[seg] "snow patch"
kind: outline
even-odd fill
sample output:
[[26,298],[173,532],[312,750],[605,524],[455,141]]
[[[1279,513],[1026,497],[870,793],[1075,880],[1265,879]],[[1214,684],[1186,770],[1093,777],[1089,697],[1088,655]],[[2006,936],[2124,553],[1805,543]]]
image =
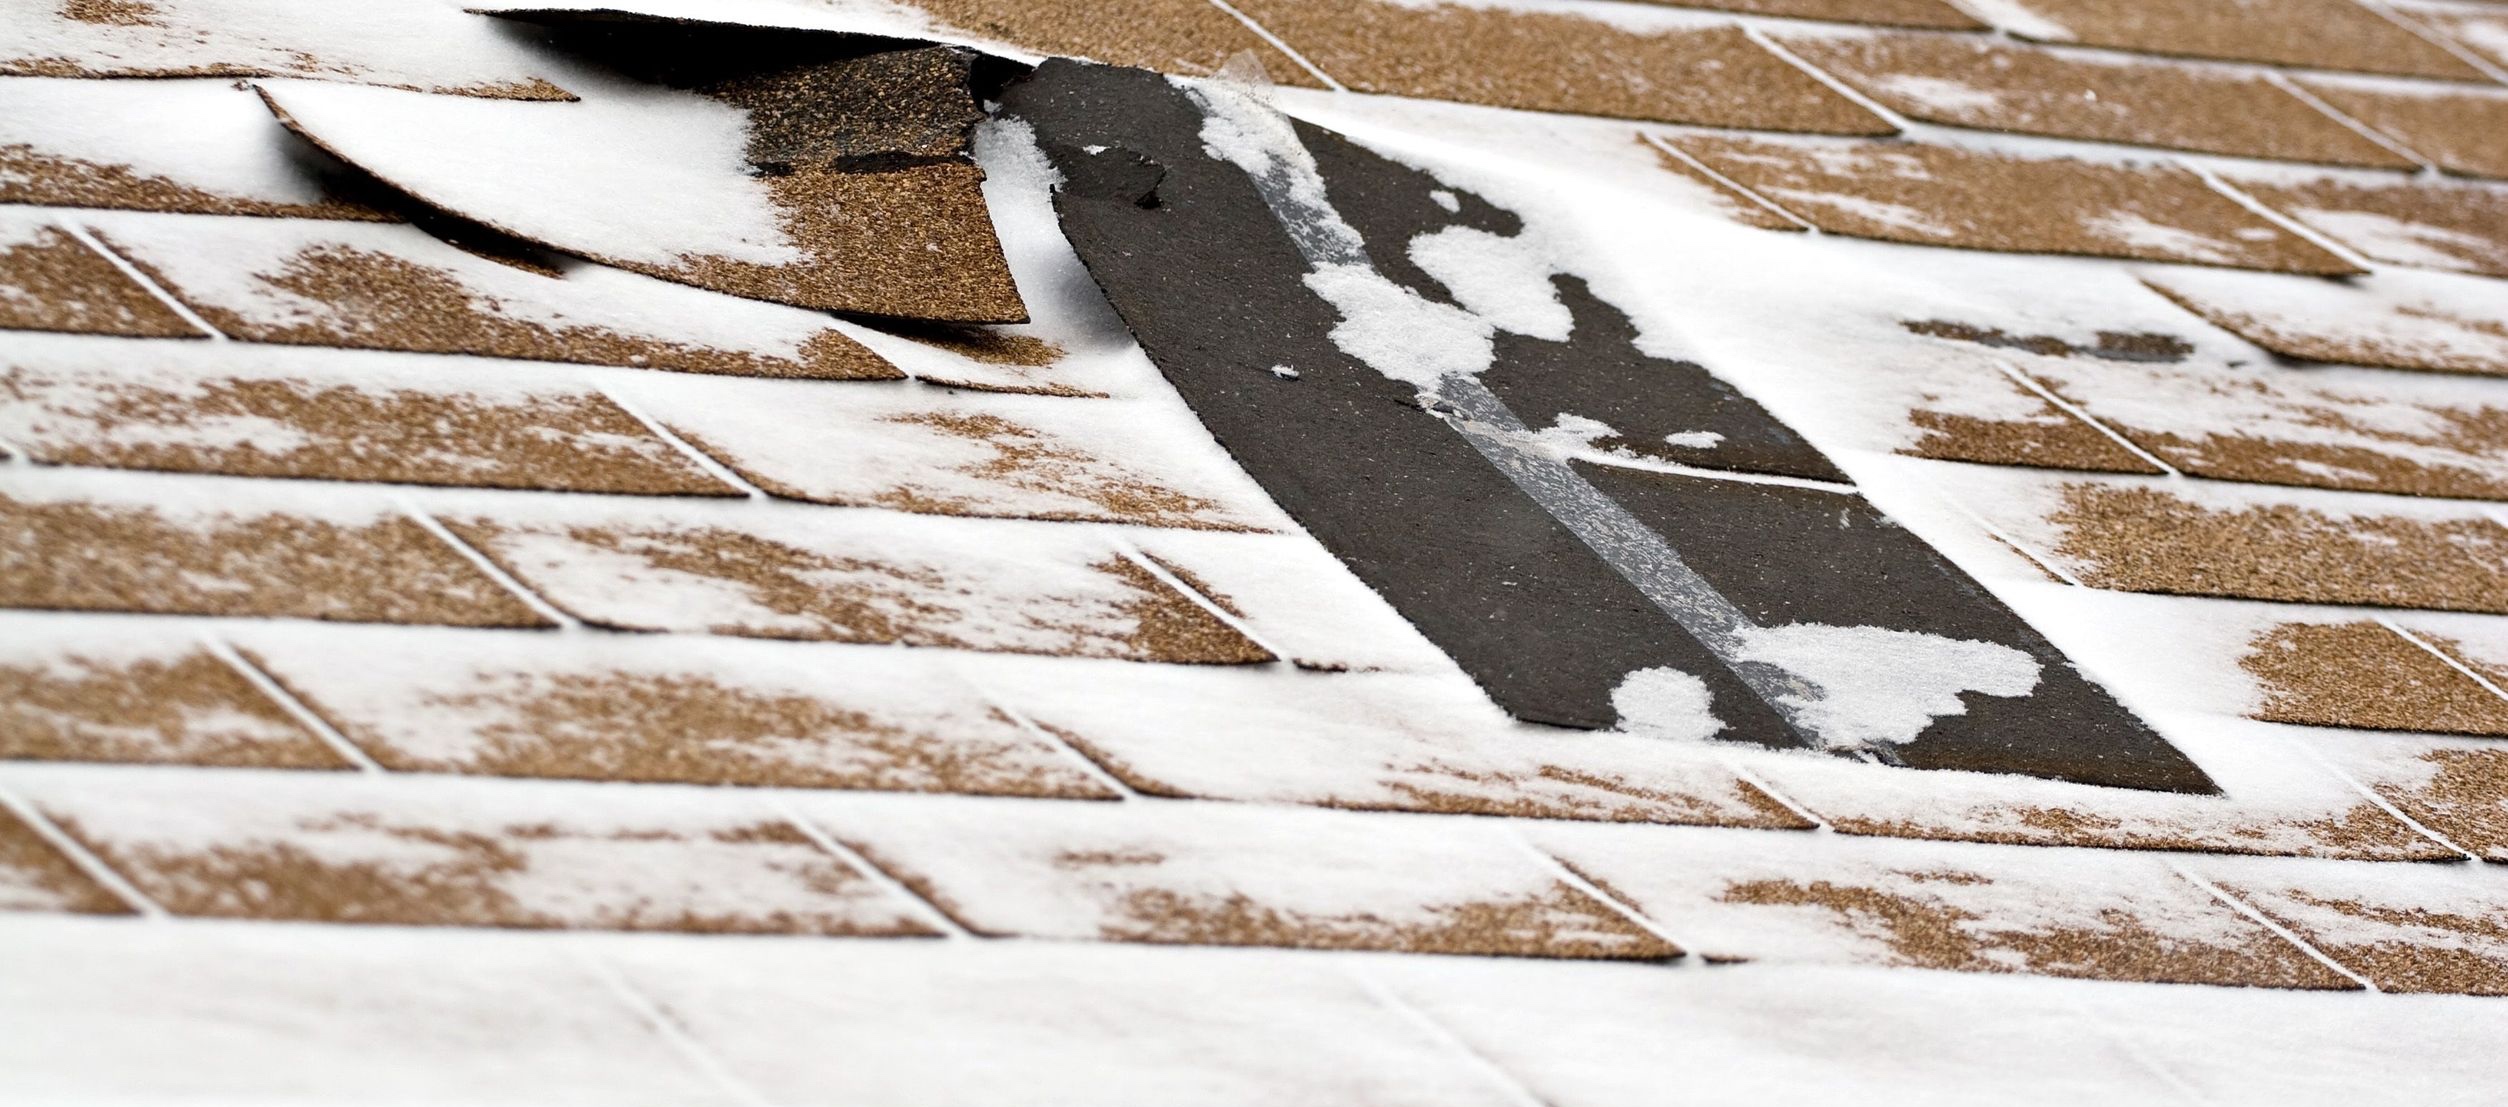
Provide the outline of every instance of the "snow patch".
[[2026,695],[2038,685],[2042,666],[2024,651],[2000,644],[1877,627],[1793,624],[1742,631],[1739,659],[1774,665],[1816,687],[1814,696],[1785,698],[1780,705],[1830,749],[1868,749],[1913,741],[1935,718],[1964,714],[1967,708],[1958,696],[1968,691],[2003,697]]
[[1703,680],[1696,675],[1668,667],[1639,669],[1626,674],[1612,692],[1612,704],[1619,717],[1619,730],[1636,736],[1686,742],[1708,741],[1726,726],[1711,711],[1712,694]]

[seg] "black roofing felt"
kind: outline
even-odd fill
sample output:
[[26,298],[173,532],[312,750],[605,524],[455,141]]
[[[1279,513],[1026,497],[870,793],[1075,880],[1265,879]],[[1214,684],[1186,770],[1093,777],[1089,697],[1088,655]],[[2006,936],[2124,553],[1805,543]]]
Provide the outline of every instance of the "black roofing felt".
[[[2015,772],[2105,785],[2207,792],[2214,786],[2197,767],[2071,667],[2051,644],[1951,563],[1854,494],[1503,457],[1464,424],[1475,404],[1537,427],[1552,413],[1585,415],[1614,427],[1630,450],[1687,464],[1843,482],[1844,476],[1798,435],[1701,366],[1642,355],[1628,319],[1573,276],[1555,282],[1577,325],[1565,343],[1504,335],[1477,400],[1469,387],[1430,398],[1341,351],[1329,337],[1339,314],[1303,282],[1311,264],[1255,180],[1205,151],[1202,114],[1191,97],[1151,72],[1053,60],[1004,92],[1004,110],[1029,122],[1065,182],[1055,198],[1065,234],[1148,354],[1227,450],[1297,519],[1519,719],[1593,729],[1620,722],[1611,694],[1632,671],[1671,666],[1704,680],[1727,738],[1780,746],[1817,744],[1775,704],[1784,678],[1711,650],[1715,634],[1665,596],[1687,589],[1751,625],[1874,626],[2010,645],[2042,664],[2034,692],[2011,698],[1966,694],[1967,714],[1943,717],[1889,756],[1913,766]],[[1318,128],[1300,127],[1341,216],[1360,232],[1380,273],[1436,300],[1449,294],[1403,256],[1413,237],[1458,224],[1505,235],[1521,229],[1514,215]],[[1674,455],[1665,434],[1714,430],[1732,445]],[[1600,524],[1560,508],[1561,484],[1611,518]],[[1635,529],[1657,554],[1633,559],[1611,536]],[[1667,565],[1682,578],[1674,588],[1647,576]]]

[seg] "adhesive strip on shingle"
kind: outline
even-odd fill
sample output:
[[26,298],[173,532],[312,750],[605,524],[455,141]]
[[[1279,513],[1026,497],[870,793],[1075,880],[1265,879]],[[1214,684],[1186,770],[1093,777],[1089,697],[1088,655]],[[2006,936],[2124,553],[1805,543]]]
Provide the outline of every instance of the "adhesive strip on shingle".
[[2027,48],[1992,39],[1905,34],[1860,36],[1787,36],[1784,45],[1894,110],[1916,119],[1959,126],[2252,157],[2411,170],[2416,163],[2372,141],[2254,73],[2111,55]]
[[354,780],[318,780],[275,774],[167,774],[125,772],[27,775],[16,782],[34,804],[171,911],[185,916],[388,924],[883,936],[930,935],[906,903],[763,808],[558,785],[498,785],[466,780],[363,776]]
[[221,79],[152,81],[0,78],[0,202],[313,218],[386,219],[390,216],[354,196],[361,186],[348,173],[277,126],[251,92]]
[[510,635],[421,630],[250,628],[237,635],[238,648],[390,770],[505,776],[770,787],[932,791],[1102,799],[1114,794],[1047,740],[1032,734],[934,661],[906,651],[709,639],[572,636],[556,643]]
[[53,3],[46,0],[11,0],[5,11],[16,34],[0,54],[0,74],[60,77],[235,77],[297,75],[477,96],[532,99],[566,99],[570,93],[550,81],[557,71],[524,44],[500,32],[493,22],[464,12],[459,5],[420,0],[382,0],[346,10],[325,0],[110,0],[96,3]]
[[2372,259],[2393,264],[2508,278],[2508,185],[2474,182],[2399,181],[2361,176],[2258,176],[2240,176],[2232,182],[2256,199]]
[[[665,495],[736,495],[611,401],[594,392],[487,378],[448,387],[443,378],[367,365],[353,372],[223,373],[212,365],[250,364],[264,357],[236,357],[232,343],[201,348],[206,356],[177,358],[155,348],[83,343],[73,347],[32,348],[0,361],[0,438],[17,444],[40,463],[235,475]],[[148,365],[151,360],[176,361],[178,368]]]
[[0,328],[163,338],[200,338],[201,331],[116,267],[112,260],[94,251],[43,213],[0,210]]
[[[978,170],[949,156],[887,167],[845,166],[840,145],[811,146],[798,134],[842,134],[850,124],[832,108],[801,112],[819,83],[856,79],[840,61],[782,88],[744,90],[732,79],[683,90],[619,78],[581,83],[585,99],[565,104],[514,103],[316,82],[270,82],[261,88],[278,118],[325,150],[430,204],[531,242],[673,281],[756,299],[865,314],[961,322],[1018,322],[1026,318],[981,199]],[[962,84],[948,91],[972,118],[971,95]]]
[[2508,301],[2508,282],[2410,270],[2392,270],[2340,283],[2274,275],[2252,275],[2210,270],[2152,269],[2140,274],[2148,285],[2184,308],[2276,354],[2297,359],[2426,371],[2508,376],[2508,314],[2499,305]]
[[1997,18],[2017,36],[2040,41],[2078,43],[2160,54],[2263,62],[2294,66],[2476,80],[2484,75],[2441,47],[2351,0],[2239,0],[2233,3],[2150,3],[2139,0],[2012,0],[2013,19]]
[[170,631],[145,632],[66,619],[20,617],[0,637],[0,757],[32,760],[122,762],[340,770],[348,766],[311,732],[194,637]]
[[99,211],[80,215],[81,222],[223,332],[238,339],[279,344],[461,354],[736,375],[830,379],[897,380],[904,375],[837,329],[823,314],[704,291],[580,262],[551,277],[488,261],[406,225]]

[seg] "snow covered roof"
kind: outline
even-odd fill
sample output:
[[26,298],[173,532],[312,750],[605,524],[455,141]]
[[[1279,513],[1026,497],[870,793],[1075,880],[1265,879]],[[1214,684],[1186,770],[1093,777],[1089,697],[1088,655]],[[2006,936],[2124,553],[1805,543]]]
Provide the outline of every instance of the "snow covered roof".
[[33,1102],[1459,1104],[2490,1101],[2508,1067],[2508,461],[2508,9],[2492,0],[561,0],[0,0],[0,447],[0,1098]]

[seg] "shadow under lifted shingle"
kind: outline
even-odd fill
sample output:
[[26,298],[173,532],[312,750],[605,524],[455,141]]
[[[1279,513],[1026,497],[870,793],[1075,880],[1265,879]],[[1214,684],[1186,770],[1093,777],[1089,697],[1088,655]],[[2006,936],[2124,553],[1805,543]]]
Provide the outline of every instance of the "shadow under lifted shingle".
[[1625,467],[1669,462],[1780,479],[1844,479],[1823,455],[1758,405],[1698,365],[1645,356],[1628,318],[1524,235],[1521,219],[1478,196],[1219,89],[1182,86],[1148,73],[1054,62],[1006,93],[1008,111],[1030,121],[1066,182],[1056,199],[1065,232],[1144,348],[1219,440],[1287,510],[1519,719],[1596,729],[1611,725],[1837,751],[1889,748],[1907,764],[2027,773],[2126,787],[2211,791],[2205,775],[2100,690],[1999,601],[1842,486],[1814,489],[1678,477]]

